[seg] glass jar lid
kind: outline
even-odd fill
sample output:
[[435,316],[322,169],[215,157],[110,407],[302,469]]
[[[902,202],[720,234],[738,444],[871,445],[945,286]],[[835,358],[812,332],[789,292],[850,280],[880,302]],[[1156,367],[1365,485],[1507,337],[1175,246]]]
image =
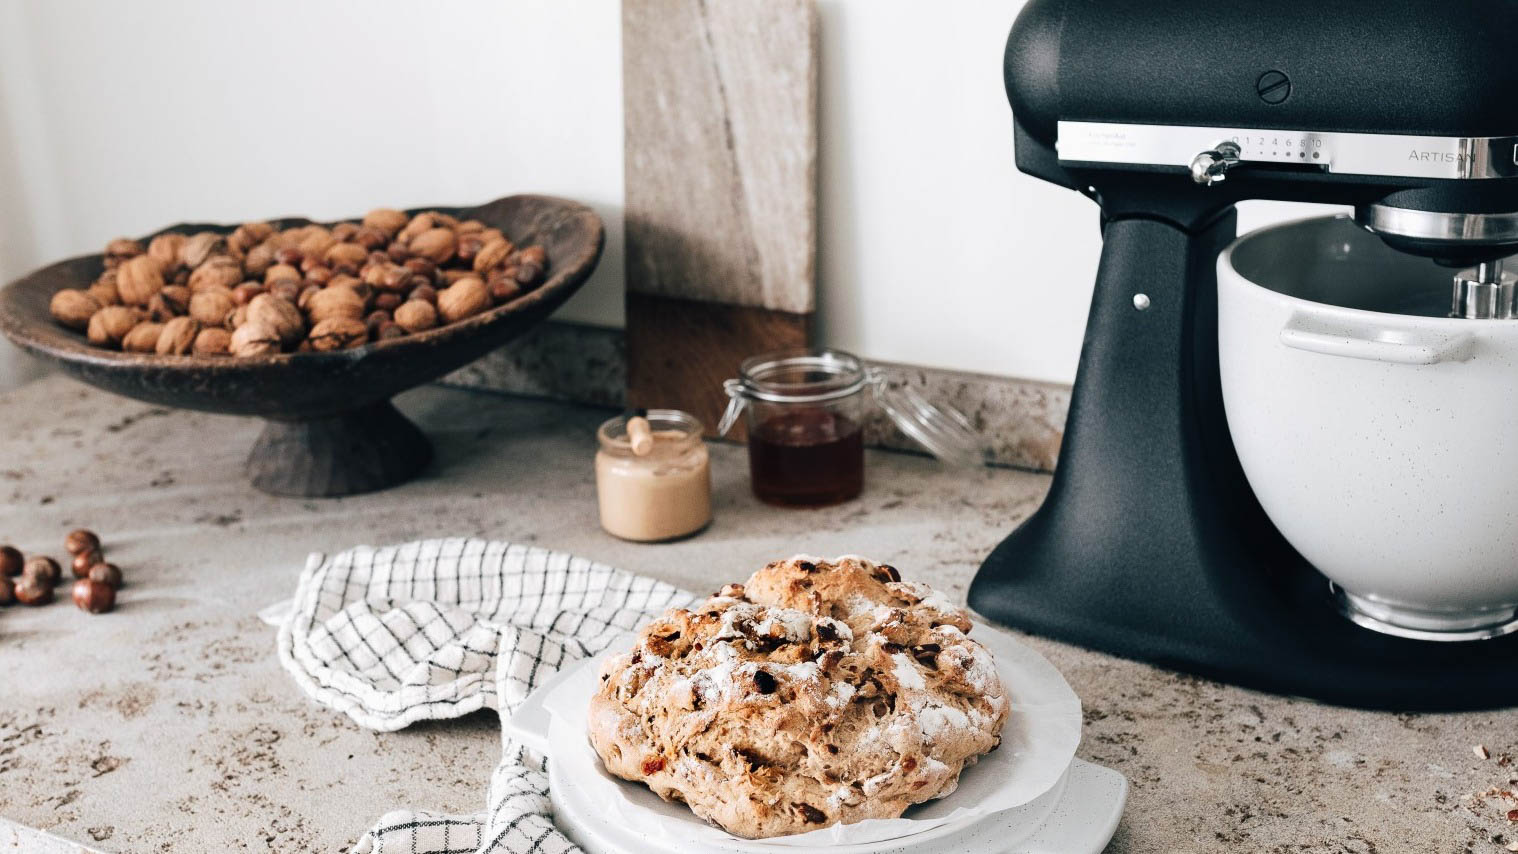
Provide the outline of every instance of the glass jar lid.
[[768,353],[745,360],[740,366],[740,378],[727,380],[723,385],[730,402],[718,427],[719,435],[726,435],[751,400],[782,404],[818,403],[845,398],[868,390],[898,429],[943,462],[953,465],[981,465],[985,459],[980,439],[966,417],[953,407],[936,407],[906,382],[894,383],[883,369],[870,365],[849,352],[833,349],[795,349]]
[[649,423],[651,430],[660,441],[675,443],[681,447],[692,446],[700,442],[705,427],[696,416],[680,410],[666,409],[651,409],[616,416],[602,423],[597,432],[598,443],[603,450],[619,455],[634,456],[627,428],[629,420],[636,415],[642,415]]

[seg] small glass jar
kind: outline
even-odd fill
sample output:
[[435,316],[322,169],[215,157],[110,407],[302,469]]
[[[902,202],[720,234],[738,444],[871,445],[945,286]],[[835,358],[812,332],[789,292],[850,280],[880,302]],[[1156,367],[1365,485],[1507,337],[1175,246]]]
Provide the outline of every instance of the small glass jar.
[[601,526],[610,534],[626,540],[649,542],[685,537],[704,528],[711,520],[710,458],[702,437],[704,427],[696,417],[678,410],[654,409],[646,413],[654,444],[647,455],[635,454],[628,432],[629,416],[619,416],[602,423],[597,433],[599,446],[595,461],[596,483]]
[[900,429],[942,460],[960,465],[983,461],[979,440],[963,414],[934,407],[908,386],[891,389],[885,374],[850,353],[832,349],[796,349],[765,354],[743,361],[737,378],[723,384],[730,401],[717,432],[726,434],[746,410],[751,484],[756,496],[767,503],[796,506],[821,506],[850,500],[861,493],[864,481],[863,423],[879,405]]

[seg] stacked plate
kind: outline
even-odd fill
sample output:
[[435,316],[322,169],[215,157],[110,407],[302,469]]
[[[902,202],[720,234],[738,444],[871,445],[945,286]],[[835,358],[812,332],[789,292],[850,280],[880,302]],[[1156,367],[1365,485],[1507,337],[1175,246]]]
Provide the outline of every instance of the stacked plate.
[[901,819],[867,821],[788,836],[753,841],[732,836],[698,818],[683,804],[664,801],[643,786],[607,774],[586,737],[588,705],[597,685],[599,657],[567,668],[529,697],[506,726],[507,733],[548,757],[551,797],[558,827],[591,854],[802,854],[814,851],[845,854],[951,850],[968,854],[1100,854],[1115,831],[1127,796],[1127,780],[1115,771],[1074,758],[1082,727],[1080,702],[1058,671],[1041,655],[1006,634],[978,624],[973,635],[992,652],[1013,704],[1001,747],[962,773],[959,787],[949,796],[911,808]]

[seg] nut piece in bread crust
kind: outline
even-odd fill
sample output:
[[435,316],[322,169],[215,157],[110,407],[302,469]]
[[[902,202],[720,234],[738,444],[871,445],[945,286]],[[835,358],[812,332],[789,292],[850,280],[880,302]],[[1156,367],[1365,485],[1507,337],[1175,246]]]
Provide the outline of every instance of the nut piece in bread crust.
[[852,556],[829,561],[798,557],[765,566],[742,585],[730,585],[701,605],[669,611],[643,628],[632,651],[606,661],[590,709],[589,736],[608,771],[625,779],[643,782],[664,799],[685,801],[697,815],[737,836],[755,838],[803,832],[833,824],[899,816],[908,806],[952,793],[963,768],[998,746],[1010,705],[988,650],[967,636],[972,626],[965,612],[925,585],[902,581],[896,569]]

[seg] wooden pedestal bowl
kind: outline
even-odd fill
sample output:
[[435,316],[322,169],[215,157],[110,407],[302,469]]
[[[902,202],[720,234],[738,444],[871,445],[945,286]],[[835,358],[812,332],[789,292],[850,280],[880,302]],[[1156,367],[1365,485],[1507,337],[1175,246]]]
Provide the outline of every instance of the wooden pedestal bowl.
[[[427,438],[389,402],[395,394],[439,377],[508,342],[560,306],[590,276],[604,244],[604,228],[598,216],[585,205],[547,196],[517,195],[472,208],[430,208],[499,228],[518,245],[541,244],[548,253],[547,279],[538,288],[480,315],[418,334],[331,353],[295,353],[246,358],[157,355],[119,352],[92,346],[81,333],[57,325],[49,313],[50,298],[61,288],[87,288],[103,271],[103,255],[82,256],[53,264],[7,286],[0,294],[0,331],[26,351],[54,362],[73,377],[115,393],[166,406],[265,418],[267,424],[248,457],[247,471],[255,488],[275,495],[325,498],[373,491],[404,482],[422,471],[432,456]],[[230,233],[235,226],[184,224],[163,230],[188,234],[206,231]],[[278,228],[306,225],[309,219],[289,218],[272,222]]]

